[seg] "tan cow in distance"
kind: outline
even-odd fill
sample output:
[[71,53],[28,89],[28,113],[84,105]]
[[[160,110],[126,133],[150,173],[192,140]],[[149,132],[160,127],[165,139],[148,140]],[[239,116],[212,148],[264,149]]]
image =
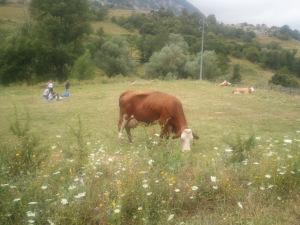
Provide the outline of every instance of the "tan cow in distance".
[[218,85],[220,86],[224,86],[222,87],[231,86],[231,83],[226,80],[223,81],[223,82]]
[[249,88],[235,88],[232,93],[235,94],[250,94],[254,92],[256,90],[252,87],[247,87]]

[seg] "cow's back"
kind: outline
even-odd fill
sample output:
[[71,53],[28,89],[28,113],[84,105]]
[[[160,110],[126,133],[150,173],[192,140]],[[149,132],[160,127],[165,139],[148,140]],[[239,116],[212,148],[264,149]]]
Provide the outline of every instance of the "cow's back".
[[121,94],[119,102],[120,110],[124,113],[128,114],[129,116],[133,115],[138,121],[149,123],[158,120],[163,119],[161,120],[167,119],[173,117],[176,112],[178,111],[178,107],[182,108],[181,104],[177,98],[173,96],[160,92],[142,92],[128,91]]

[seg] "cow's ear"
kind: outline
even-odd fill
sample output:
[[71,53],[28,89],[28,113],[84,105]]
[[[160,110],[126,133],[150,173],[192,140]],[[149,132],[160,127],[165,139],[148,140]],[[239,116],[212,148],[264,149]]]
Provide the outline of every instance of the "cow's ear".
[[193,138],[197,140],[199,139],[199,136],[195,133],[193,131]]

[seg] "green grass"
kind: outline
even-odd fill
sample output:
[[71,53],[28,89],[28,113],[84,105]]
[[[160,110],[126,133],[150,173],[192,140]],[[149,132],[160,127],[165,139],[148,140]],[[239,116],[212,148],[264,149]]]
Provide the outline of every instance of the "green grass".
[[[232,95],[231,88],[222,88],[208,82],[188,81],[149,81],[128,79],[98,80],[79,83],[72,82],[71,97],[63,101],[47,103],[40,96],[45,85],[29,86],[13,86],[0,89],[0,136],[2,169],[0,175],[0,218],[1,224],[27,224],[30,219],[44,225],[48,219],[56,224],[180,224],[250,224],[272,224],[288,225],[297,224],[299,220],[300,192],[300,156],[299,152],[300,136],[300,97],[259,89],[253,95]],[[192,147],[192,151],[188,153],[181,153],[179,140],[171,140],[157,144],[158,140],[154,133],[159,133],[159,127],[139,127],[133,131],[134,143],[130,144],[125,140],[120,142],[117,138],[118,100],[119,94],[128,89],[135,90],[160,90],[177,96],[182,102],[190,127],[199,134],[200,138]],[[30,118],[30,129],[18,138],[10,130],[11,123],[20,128],[27,121],[26,111]],[[233,159],[236,153],[243,154],[242,162]],[[256,140],[247,147],[247,141],[252,135]],[[56,85],[55,90],[63,92],[63,85]],[[17,108],[19,125],[15,121],[15,107]],[[34,212],[36,216],[28,216],[28,211]],[[214,183],[210,176],[215,176],[218,180]],[[62,199],[67,199],[68,204],[64,205]],[[197,190],[192,190],[192,186],[198,186]],[[30,153],[30,160],[25,160]],[[29,202],[37,202],[34,206]],[[33,136],[37,139],[27,138]],[[227,149],[232,146],[232,151]]]

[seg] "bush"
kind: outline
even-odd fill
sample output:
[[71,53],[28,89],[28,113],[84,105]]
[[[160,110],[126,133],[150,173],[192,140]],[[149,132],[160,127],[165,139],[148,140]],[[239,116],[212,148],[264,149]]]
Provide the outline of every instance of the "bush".
[[171,34],[167,45],[161,49],[161,51],[153,54],[150,59],[148,64],[146,64],[146,75],[151,78],[155,77],[162,78],[170,77],[179,78],[185,78],[184,66],[188,58],[188,50],[187,52],[188,46],[184,40],[182,36],[175,34]]
[[90,52],[87,50],[83,55],[78,58],[75,62],[71,72],[71,77],[79,80],[83,80],[90,79],[93,77],[95,69],[95,67],[92,61]]
[[130,55],[130,50],[128,42],[124,38],[120,37],[113,37],[105,42],[95,54],[95,60],[97,64],[100,68],[104,70],[109,77],[115,76],[119,74],[127,75],[128,73],[133,71],[135,64]]
[[25,175],[35,173],[45,159],[47,155],[47,151],[44,149],[42,149],[39,143],[39,139],[35,135],[31,134],[30,130],[30,118],[27,112],[24,123],[20,122],[22,121],[15,107],[15,116],[14,121],[11,122],[10,131],[15,135],[17,144],[14,146],[4,146],[3,149],[4,151],[1,153],[3,158],[3,163],[9,168],[8,173],[13,176]]
[[24,81],[31,81],[33,77],[34,64],[37,52],[36,51],[36,46],[34,46],[34,41],[31,39],[33,38],[31,34],[32,30],[32,26],[29,24],[25,24],[14,33],[4,39],[0,44],[0,83],[4,84],[8,84],[13,82]]
[[90,10],[90,18],[95,20],[102,21],[107,17],[108,13],[108,8],[103,6],[92,6]]
[[237,64],[235,65],[234,65],[233,69],[233,73],[231,79],[230,77],[230,82],[236,84],[236,83],[240,83],[241,81],[240,66],[241,65]]
[[299,87],[299,84],[295,78],[290,75],[285,74],[281,74],[277,73],[273,75],[270,81],[272,83],[276,85],[280,85],[284,87]]
[[221,69],[217,66],[218,64],[218,59],[217,54],[213,51],[204,51],[203,56],[203,78],[209,80],[213,80],[219,76],[222,75]]
[[239,135],[237,135],[235,140],[232,140],[228,142],[229,147],[232,149],[232,154],[230,158],[230,161],[234,163],[239,163],[247,159],[249,153],[255,146],[255,136],[253,135],[247,138],[243,138]]

